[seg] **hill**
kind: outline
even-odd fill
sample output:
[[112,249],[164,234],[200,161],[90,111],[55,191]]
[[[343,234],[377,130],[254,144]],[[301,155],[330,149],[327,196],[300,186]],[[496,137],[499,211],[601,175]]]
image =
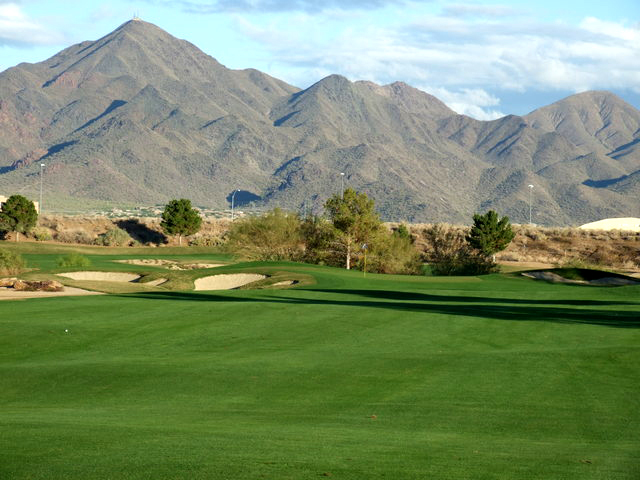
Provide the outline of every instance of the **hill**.
[[57,202],[101,200],[119,203],[162,203],[174,197],[188,197],[199,205],[223,209],[237,188],[236,205],[254,202],[259,205],[320,212],[325,199],[340,189],[340,172],[344,172],[346,184],[371,194],[386,220],[468,222],[474,212],[494,208],[520,222],[528,221],[530,183],[534,185],[534,222],[540,224],[579,224],[601,218],[635,215],[640,205],[637,195],[640,175],[640,112],[609,92],[585,92],[522,116],[508,116],[488,123],[457,114],[436,98],[401,82],[383,86],[332,75],[303,90],[255,70],[230,70],[188,42],[177,39],[151,23],[130,20],[101,39],[72,46],[42,63],[16,65],[0,75],[0,193],[22,191],[37,194],[39,163],[46,163],[46,195]]

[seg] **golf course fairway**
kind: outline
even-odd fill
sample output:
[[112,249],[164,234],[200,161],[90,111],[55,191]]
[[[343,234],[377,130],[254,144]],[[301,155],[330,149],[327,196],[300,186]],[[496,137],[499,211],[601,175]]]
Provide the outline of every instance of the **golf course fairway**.
[[[309,479],[326,477],[355,480],[398,479],[637,480],[640,476],[640,286],[602,287],[552,284],[511,275],[448,278],[387,276],[293,263],[258,263],[235,266],[238,271],[268,274],[269,268],[314,279],[294,288],[217,291],[164,290],[0,302],[0,480],[99,479]],[[114,272],[132,265],[114,264]]]

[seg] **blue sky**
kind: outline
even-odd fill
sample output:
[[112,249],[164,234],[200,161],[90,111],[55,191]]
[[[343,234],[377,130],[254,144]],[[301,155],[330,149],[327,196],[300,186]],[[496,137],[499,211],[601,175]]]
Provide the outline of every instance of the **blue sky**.
[[437,96],[455,110],[483,120],[510,114],[525,114],[534,109],[580,91],[599,89],[610,90],[640,108],[640,2],[636,0],[583,1],[567,0],[518,0],[510,2],[414,0],[172,0],[102,1],[0,0],[0,71],[20,63],[42,61],[67,46],[85,40],[95,40],[118,27],[137,13],[142,19],[153,23],[177,37],[188,40],[230,68],[256,68],[304,89],[332,72],[342,74],[352,80],[369,80],[382,84],[400,80]]

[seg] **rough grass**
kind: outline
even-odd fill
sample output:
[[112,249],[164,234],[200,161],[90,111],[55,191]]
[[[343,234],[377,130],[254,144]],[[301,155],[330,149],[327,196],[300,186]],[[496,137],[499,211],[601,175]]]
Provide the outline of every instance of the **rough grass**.
[[[329,477],[345,479],[607,479],[637,479],[640,434],[640,286],[608,288],[555,285],[502,275],[462,278],[383,276],[306,265],[253,263],[223,269],[293,273],[314,278],[306,286],[281,290],[242,290],[226,292],[148,291],[119,295],[0,302],[0,478],[13,479],[291,479]],[[91,261],[121,272],[132,266],[110,262],[112,257],[96,254]],[[51,261],[33,254],[29,261],[44,267]]]

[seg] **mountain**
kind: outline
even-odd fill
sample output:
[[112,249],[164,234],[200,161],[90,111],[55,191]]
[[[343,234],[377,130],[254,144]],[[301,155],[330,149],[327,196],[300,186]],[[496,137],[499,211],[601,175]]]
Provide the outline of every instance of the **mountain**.
[[487,122],[456,114],[437,98],[403,83],[382,86],[332,75],[303,90],[255,70],[230,70],[188,42],[177,39],[150,23],[133,19],[99,40],[71,46],[43,63],[19,65],[0,73],[0,193],[38,192],[40,163],[46,164],[45,184],[48,197],[61,201],[105,200],[123,203],[159,204],[176,197],[187,197],[199,206],[226,208],[232,191],[239,190],[235,203],[320,212],[326,197],[339,191],[343,171],[345,185],[370,193],[386,220],[469,222],[473,213],[493,208],[517,222],[527,222],[530,192],[534,201],[534,222],[542,224],[579,224],[605,217],[634,216],[640,209],[640,112],[608,91],[577,94],[524,116],[510,116]]

